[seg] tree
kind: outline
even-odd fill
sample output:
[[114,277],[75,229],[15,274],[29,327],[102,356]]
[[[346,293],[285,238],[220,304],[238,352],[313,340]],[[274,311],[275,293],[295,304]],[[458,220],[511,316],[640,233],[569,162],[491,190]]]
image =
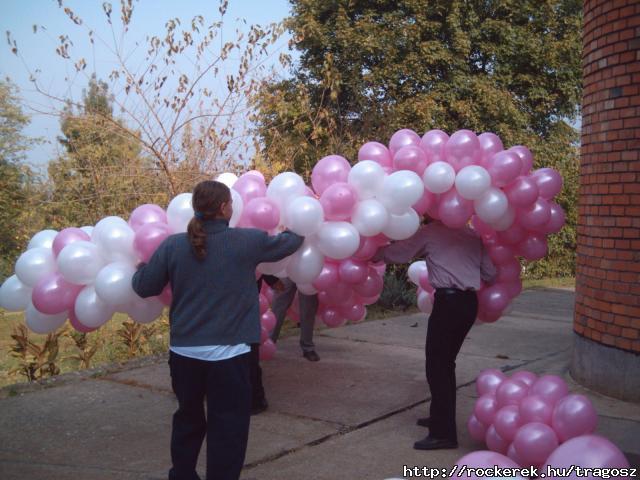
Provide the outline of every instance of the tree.
[[22,214],[28,209],[29,189],[32,177],[32,172],[23,162],[27,150],[38,141],[23,134],[23,130],[29,124],[29,119],[22,111],[16,87],[10,82],[0,80],[0,278],[4,278],[12,272],[14,259],[27,239],[24,224],[21,220]]
[[[74,50],[81,40],[102,52],[102,62],[115,66],[103,78],[108,79],[109,90],[115,94],[109,100],[119,116],[118,121],[108,112],[97,109],[91,113],[95,119],[99,117],[123,138],[131,138],[165,179],[171,196],[192,188],[192,184],[184,185],[181,180],[228,170],[239,170],[247,160],[253,143],[248,140],[248,98],[252,96],[265,72],[264,62],[271,54],[271,48],[283,32],[279,24],[265,26],[252,25],[244,32],[238,29],[232,41],[222,39],[229,0],[219,0],[219,21],[207,22],[201,14],[187,21],[172,17],[166,21],[164,34],[148,36],[143,43],[129,39],[131,31],[137,36],[133,20],[136,15],[132,0],[120,0],[119,16],[109,1],[102,3],[107,34],[100,37],[101,26],[88,26],[78,14],[58,0],[58,5],[76,31],[58,36],[55,53],[73,74],[64,79],[71,85],[76,78],[85,78],[88,83],[95,72],[90,73],[87,60]],[[46,88],[40,78],[38,68],[28,69],[35,89],[47,102],[34,102],[33,109],[41,109],[40,104],[53,104],[53,109],[43,113],[65,116],[70,108],[80,111],[85,108],[82,101],[75,101]],[[197,171],[185,175],[183,162],[186,155],[197,148]],[[8,41],[12,52],[20,57],[27,66],[30,62],[22,57],[18,42],[7,32]],[[48,36],[46,28],[34,26],[34,34]],[[185,131],[188,127],[191,144],[184,146]],[[75,33],[80,33],[83,40],[71,39]]]
[[[497,133],[506,145],[525,144],[534,152],[537,166],[557,166],[567,181],[564,199],[575,198],[575,183],[577,132],[568,125],[578,116],[581,91],[581,21],[582,3],[576,0],[512,1],[500,0],[357,0],[348,2],[333,0],[291,0],[293,16],[286,22],[300,52],[300,60],[291,77],[264,84],[255,101],[259,109],[256,132],[260,139],[260,162],[276,162],[284,151],[289,157],[287,166],[305,172],[323,156],[335,153],[354,160],[361,145],[370,140],[386,141],[399,128],[411,128],[420,133],[435,128],[451,132],[465,128],[480,133],[486,131]],[[575,217],[574,204],[563,203],[571,219]],[[568,239],[567,245],[575,245],[575,240]]]
[[168,186],[159,176],[150,159],[141,154],[141,148],[132,135],[122,135],[126,128],[119,119],[113,117],[113,99],[109,92],[107,84],[92,77],[84,94],[81,108],[76,108],[70,103],[64,113],[61,124],[62,137],[58,138],[66,151],[61,157],[49,163],[50,197],[45,206],[52,226],[62,227],[95,223],[107,215],[120,215],[126,217],[139,204],[152,202],[167,203]]

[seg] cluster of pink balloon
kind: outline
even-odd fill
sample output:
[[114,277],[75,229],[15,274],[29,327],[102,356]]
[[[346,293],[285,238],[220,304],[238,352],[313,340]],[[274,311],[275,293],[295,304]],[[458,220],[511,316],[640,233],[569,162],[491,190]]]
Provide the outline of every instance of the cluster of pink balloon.
[[[597,423],[597,414],[591,402],[586,396],[578,394],[570,394],[564,379],[555,375],[544,375],[540,377],[529,371],[519,371],[508,377],[499,370],[492,369],[481,372],[476,381],[476,390],[480,396],[475,403],[474,411],[467,423],[469,433],[474,440],[485,443],[491,451],[504,455],[522,467],[540,467],[546,463],[554,465],[551,460],[564,457],[553,452],[566,452],[573,448],[564,446],[571,440],[591,434],[595,430]],[[603,448],[600,441],[597,451],[590,452],[595,456]]]

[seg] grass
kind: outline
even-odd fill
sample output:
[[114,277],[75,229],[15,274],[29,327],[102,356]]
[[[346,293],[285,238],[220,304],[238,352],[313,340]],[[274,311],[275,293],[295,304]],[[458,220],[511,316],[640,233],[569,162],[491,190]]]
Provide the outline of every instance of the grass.
[[[118,335],[118,331],[128,316],[122,314],[116,314],[109,322],[96,331],[87,335],[90,343],[98,341],[102,342],[91,362],[92,367],[118,362],[126,361],[131,358],[125,345]],[[0,309],[0,387],[26,381],[25,377],[8,373],[19,365],[19,361],[10,355],[11,346],[14,342],[11,336],[15,327],[24,322],[24,316],[22,312],[5,312]],[[154,322],[158,327],[158,332],[151,337],[139,354],[161,353],[168,350],[168,320],[164,317],[159,321]],[[66,335],[61,338],[58,364],[62,373],[77,370],[79,362],[68,357],[78,354],[78,350],[70,336]],[[522,288],[561,288],[566,289],[575,287],[575,277],[533,280],[525,279]],[[406,310],[392,310],[384,308],[379,305],[372,305],[367,308],[366,321],[376,320],[420,312],[414,305]],[[299,330],[288,320],[283,326],[280,337],[286,337],[300,334]],[[29,338],[37,344],[42,344],[47,336],[30,333]]]

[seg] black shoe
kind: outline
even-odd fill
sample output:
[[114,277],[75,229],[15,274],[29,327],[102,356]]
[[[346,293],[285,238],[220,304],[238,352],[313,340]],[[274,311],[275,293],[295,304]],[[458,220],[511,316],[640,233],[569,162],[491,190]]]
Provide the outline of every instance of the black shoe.
[[417,420],[416,423],[419,426],[429,428],[430,426],[431,420],[430,422],[430,417],[422,417]]
[[459,447],[457,441],[452,440],[448,439],[440,439],[428,436],[423,439],[414,443],[414,449],[421,450],[451,449],[455,449]]
[[261,413],[267,410],[268,406],[266,399],[261,399],[263,400],[257,403],[258,404],[253,405],[250,412],[251,416],[260,414]]
[[303,357],[312,362],[316,362],[320,360],[320,359],[319,355],[313,350],[309,350],[311,351],[304,351],[303,353]]

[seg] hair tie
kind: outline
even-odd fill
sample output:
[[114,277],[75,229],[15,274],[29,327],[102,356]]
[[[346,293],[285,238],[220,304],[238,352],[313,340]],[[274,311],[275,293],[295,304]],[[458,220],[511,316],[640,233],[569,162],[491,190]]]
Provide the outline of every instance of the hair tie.
[[200,220],[204,219],[204,213],[196,211],[194,213],[194,217]]

